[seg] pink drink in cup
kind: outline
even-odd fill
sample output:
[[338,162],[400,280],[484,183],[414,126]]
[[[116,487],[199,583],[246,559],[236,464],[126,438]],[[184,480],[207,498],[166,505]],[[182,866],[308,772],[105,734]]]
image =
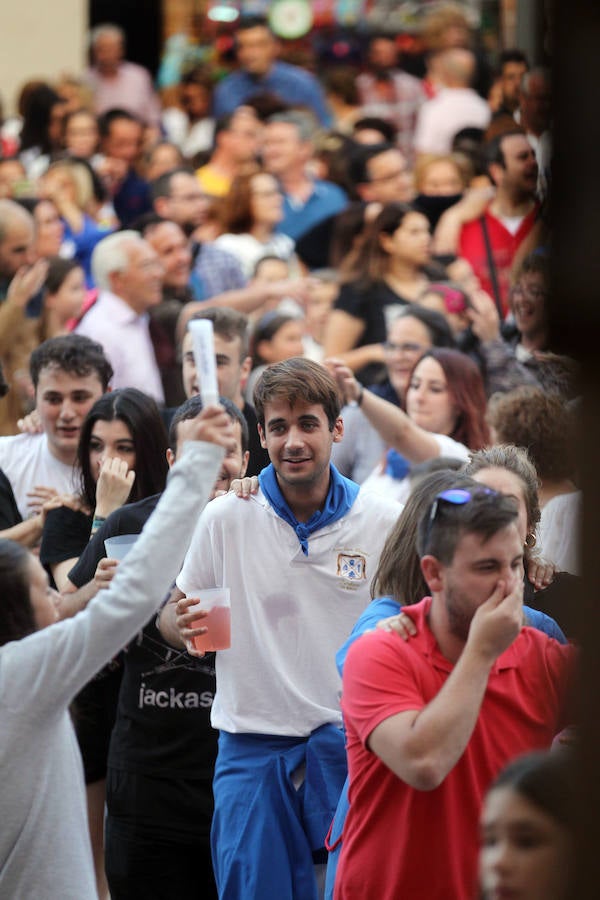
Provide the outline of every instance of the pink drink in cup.
[[209,652],[219,650],[228,649],[231,645],[230,592],[228,588],[200,590],[198,604],[190,608],[190,612],[199,609],[207,612],[206,617],[199,619],[192,623],[192,627],[206,627],[209,631],[192,639],[195,649],[201,652]]

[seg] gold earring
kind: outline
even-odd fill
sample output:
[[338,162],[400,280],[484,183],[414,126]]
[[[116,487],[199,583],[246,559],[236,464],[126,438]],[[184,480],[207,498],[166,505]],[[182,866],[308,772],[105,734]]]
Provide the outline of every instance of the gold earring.
[[531,532],[527,535],[525,540],[525,544],[529,549],[533,549],[535,546],[537,541],[535,533]]

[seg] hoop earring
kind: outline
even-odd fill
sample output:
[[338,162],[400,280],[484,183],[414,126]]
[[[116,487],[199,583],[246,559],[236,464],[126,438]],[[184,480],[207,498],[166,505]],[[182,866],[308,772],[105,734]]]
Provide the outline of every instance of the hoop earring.
[[527,535],[525,540],[525,544],[529,549],[533,549],[536,545],[537,541],[535,533],[531,532]]

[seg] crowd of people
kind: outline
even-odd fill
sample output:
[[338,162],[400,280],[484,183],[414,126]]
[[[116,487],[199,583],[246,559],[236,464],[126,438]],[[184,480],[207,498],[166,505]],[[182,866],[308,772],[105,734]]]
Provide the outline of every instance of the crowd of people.
[[[183,70],[176,93],[161,99],[146,69],[127,60],[124,34],[116,24],[100,25],[90,35],[90,71],[54,82],[30,81],[20,90],[18,114],[0,123],[0,757],[1,765],[0,896],[70,900],[169,900],[183,894],[223,900],[445,900],[566,899],[573,856],[575,707],[572,692],[581,627],[579,599],[581,490],[576,456],[580,379],[577,361],[555,352],[550,325],[551,106],[549,72],[516,48],[503,50],[492,68],[461,5],[443,2],[424,17],[422,71],[404,72],[396,34],[371,34],[363,54],[320,70],[291,64],[266,19],[242,16],[234,30],[236,60],[229,73],[207,63]],[[231,646],[214,652],[197,650],[209,623],[197,597],[216,587],[230,590]],[[219,403],[203,405],[190,322],[212,323]],[[134,545],[125,560],[113,558],[109,539],[128,536]]]

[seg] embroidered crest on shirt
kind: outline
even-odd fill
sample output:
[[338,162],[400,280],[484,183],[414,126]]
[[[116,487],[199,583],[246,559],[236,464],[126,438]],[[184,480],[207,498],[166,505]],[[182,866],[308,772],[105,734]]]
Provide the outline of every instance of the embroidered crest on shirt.
[[359,554],[353,554],[339,553],[337,557],[337,575],[352,582],[358,582],[366,579],[366,561],[365,557]]

